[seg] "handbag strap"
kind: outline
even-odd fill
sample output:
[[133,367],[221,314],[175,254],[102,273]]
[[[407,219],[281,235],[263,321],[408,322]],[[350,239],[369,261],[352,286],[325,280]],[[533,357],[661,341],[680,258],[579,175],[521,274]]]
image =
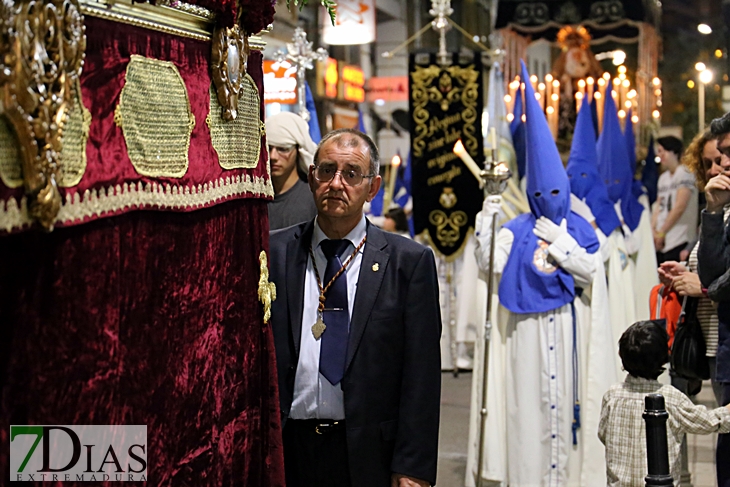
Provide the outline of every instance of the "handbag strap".
[[660,285],[662,286],[658,289],[657,296],[657,302],[655,310],[655,315],[654,319],[658,320],[661,319],[661,313],[662,303],[663,299],[664,285]]

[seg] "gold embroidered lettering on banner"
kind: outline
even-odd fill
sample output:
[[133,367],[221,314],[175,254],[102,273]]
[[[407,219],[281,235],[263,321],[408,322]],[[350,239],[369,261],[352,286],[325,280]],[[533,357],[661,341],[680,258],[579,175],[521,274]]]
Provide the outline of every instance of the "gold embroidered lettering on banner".
[[182,177],[187,171],[189,164],[188,155],[191,135],[195,125],[195,119],[192,113],[186,86],[177,68],[173,63],[132,54],[127,70],[125,84],[121,94],[118,109],[115,115],[115,122],[122,128],[129,158],[137,172],[142,175],[154,177]]
[[453,247],[459,240],[462,227],[467,224],[468,220],[467,214],[463,211],[459,210],[448,215],[444,212],[440,210],[433,210],[429,215],[429,222],[436,227],[436,236],[443,247]]
[[230,28],[217,28],[213,35],[211,63],[212,78],[216,91],[219,104],[222,108],[221,115],[223,119],[229,121],[234,120],[238,117],[239,97],[245,86],[244,76],[246,72],[248,56],[248,46],[245,37],[237,24]]
[[217,115],[221,107],[215,95],[211,90],[210,105],[210,112],[206,120],[210,129],[212,145],[218,156],[220,165],[225,169],[254,168],[258,165],[262,135],[260,115],[260,99],[258,89],[253,79],[247,73],[243,78],[242,88],[238,97],[238,116],[235,120],[227,121]]
[[12,127],[6,117],[0,114],[0,178],[5,186],[12,188],[23,187],[22,166],[19,142]]
[[85,172],[87,164],[86,147],[89,135],[89,131],[92,119],[89,110],[84,106],[78,79],[73,88],[73,104],[69,112],[68,119],[63,136],[63,148],[59,159],[61,163],[59,186],[64,187],[73,187],[80,182]]
[[[80,84],[77,79],[73,88],[72,103],[64,129],[62,140],[63,146],[58,158],[59,168],[58,187],[72,187],[79,183],[85,172],[87,163],[86,149],[91,121],[91,114],[82,103]],[[0,177],[5,185],[11,188],[23,186],[22,165],[18,139],[5,117],[0,116]]]
[[[451,66],[443,69],[439,65],[417,66],[411,74],[411,93],[413,108],[413,121],[415,125],[415,136],[413,142],[413,155],[421,158],[429,140],[432,145],[429,149],[435,149],[434,145],[450,143],[461,137],[465,146],[471,153],[475,153],[478,147],[478,140],[476,136],[477,104],[480,86],[477,82],[479,75],[473,65],[465,66]],[[463,107],[459,112],[442,118],[432,118],[428,108],[429,103],[438,103],[442,111],[447,112],[452,103],[460,102]],[[449,129],[451,124],[463,122],[461,135],[454,129]],[[438,77],[438,86],[433,85]]]
[[14,130],[17,142],[21,149],[23,185],[27,196],[29,217],[47,230],[52,230],[61,206],[61,197],[58,187],[60,156],[63,144],[62,137],[72,99],[73,86],[80,74],[86,45],[84,22],[77,0],[0,0],[0,92],[4,113]]
[[263,319],[264,323],[268,323],[271,316],[271,305],[276,299],[276,287],[274,283],[269,281],[269,276],[268,261],[266,253],[263,249],[259,254],[260,270],[260,277],[258,285],[258,296],[260,301],[264,307],[264,315]]

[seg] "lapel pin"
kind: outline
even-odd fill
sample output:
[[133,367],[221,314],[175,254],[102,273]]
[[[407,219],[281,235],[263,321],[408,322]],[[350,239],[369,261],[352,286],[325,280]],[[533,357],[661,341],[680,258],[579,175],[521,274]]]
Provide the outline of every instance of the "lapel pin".
[[380,264],[377,263],[373,264],[372,269],[375,273],[376,272],[379,270],[379,265]]

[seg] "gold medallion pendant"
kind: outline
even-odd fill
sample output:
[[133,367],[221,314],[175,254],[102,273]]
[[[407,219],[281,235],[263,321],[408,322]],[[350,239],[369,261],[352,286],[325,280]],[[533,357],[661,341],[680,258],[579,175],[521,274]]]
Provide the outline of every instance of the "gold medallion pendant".
[[312,327],[312,331],[315,339],[318,340],[320,339],[326,328],[326,326],[322,319],[321,318],[317,320],[317,321]]

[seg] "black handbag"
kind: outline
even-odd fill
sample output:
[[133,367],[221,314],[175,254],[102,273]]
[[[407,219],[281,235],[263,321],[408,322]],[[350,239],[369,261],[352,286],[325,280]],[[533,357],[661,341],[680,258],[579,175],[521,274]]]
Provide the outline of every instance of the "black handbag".
[[706,353],[706,343],[697,315],[698,298],[686,297],[683,298],[682,310],[679,317],[671,351],[670,364],[675,374],[683,378],[691,380],[706,380],[710,378],[709,362]]

